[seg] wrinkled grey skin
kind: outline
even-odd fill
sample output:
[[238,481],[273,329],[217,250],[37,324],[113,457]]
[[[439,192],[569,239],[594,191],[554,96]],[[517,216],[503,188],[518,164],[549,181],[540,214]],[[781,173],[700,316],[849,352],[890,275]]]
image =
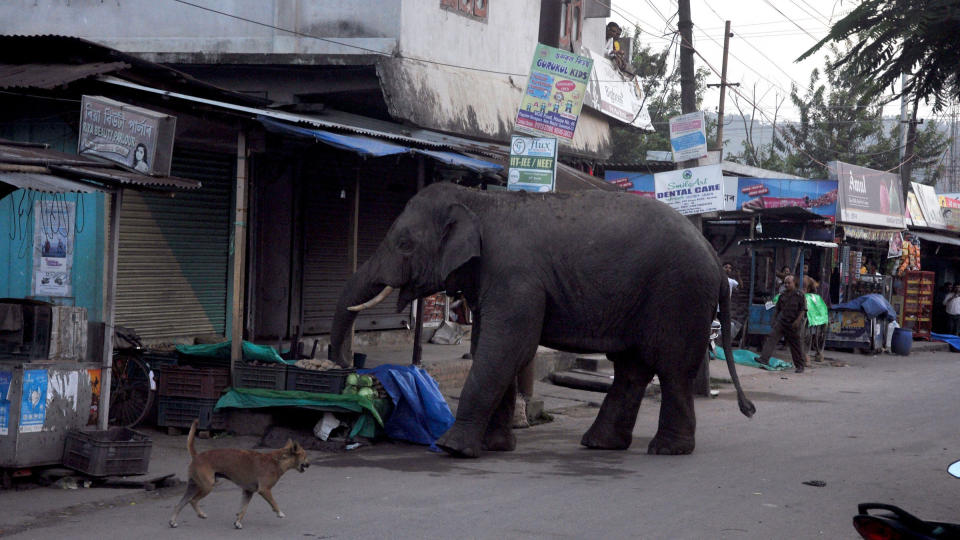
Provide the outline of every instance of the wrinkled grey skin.
[[[707,349],[710,326],[720,301],[722,328],[730,328],[728,283],[714,250],[688,220],[663,203],[626,193],[587,191],[570,194],[533,194],[522,192],[481,192],[446,183],[430,185],[410,200],[371,259],[365,262],[348,282],[339,301],[331,333],[330,357],[345,367],[352,361],[351,343],[345,341],[356,315],[345,308],[371,299],[387,285],[399,290],[398,311],[411,301],[440,291],[462,291],[475,313],[472,340],[473,363],[463,389],[454,425],[436,443],[455,456],[477,457],[482,450],[514,450],[516,441],[511,429],[518,372],[532,360],[539,345],[576,353],[605,353],[614,363],[615,378],[595,421],[580,441],[589,448],[626,449],[632,442],[632,432],[645,389],[653,376],[658,374],[662,392],[658,431],[647,447],[652,454],[688,454],[694,450],[695,417],[692,381]],[[750,417],[756,409],[743,393],[734,366],[729,337],[724,333],[723,345],[742,413]]]

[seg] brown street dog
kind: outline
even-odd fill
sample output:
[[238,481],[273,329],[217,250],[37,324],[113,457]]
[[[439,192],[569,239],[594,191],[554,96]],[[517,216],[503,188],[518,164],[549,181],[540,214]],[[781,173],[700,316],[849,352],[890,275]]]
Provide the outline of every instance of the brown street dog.
[[285,472],[295,468],[302,473],[309,465],[306,452],[299,443],[289,440],[283,448],[269,452],[235,449],[214,449],[198,454],[194,446],[194,440],[198,425],[198,420],[193,421],[187,440],[187,447],[192,457],[188,470],[188,482],[186,492],[175,508],[169,522],[171,527],[178,527],[177,516],[187,503],[191,504],[201,519],[208,516],[198,507],[198,501],[209,494],[213,488],[217,478],[225,477],[243,489],[242,504],[233,525],[238,529],[242,528],[242,520],[254,493],[258,493],[268,502],[278,518],[284,518],[285,514],[281,511],[272,495],[271,490]]

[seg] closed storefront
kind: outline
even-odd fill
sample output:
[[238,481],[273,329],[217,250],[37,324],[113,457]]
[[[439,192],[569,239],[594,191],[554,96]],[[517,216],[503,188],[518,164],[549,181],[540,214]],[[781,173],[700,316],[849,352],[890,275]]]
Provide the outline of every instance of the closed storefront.
[[223,335],[225,330],[229,258],[230,216],[236,156],[198,151],[178,149],[174,154],[171,174],[200,181],[203,187],[195,191],[179,193],[174,197],[146,192],[125,192],[120,223],[116,317],[117,324],[133,328],[146,340],[161,340],[208,334]]

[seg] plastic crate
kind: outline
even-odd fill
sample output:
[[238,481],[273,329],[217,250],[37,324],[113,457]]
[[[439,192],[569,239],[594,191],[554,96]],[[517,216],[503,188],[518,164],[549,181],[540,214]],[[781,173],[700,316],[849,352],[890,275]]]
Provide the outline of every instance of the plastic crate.
[[346,377],[356,370],[350,369],[311,370],[291,366],[287,368],[286,383],[286,390],[331,394],[340,394],[344,389]]
[[122,476],[147,474],[152,446],[152,441],[148,436],[128,428],[112,428],[105,431],[71,431],[67,433],[63,457],[63,465],[91,476]]
[[157,392],[158,396],[216,399],[229,384],[230,379],[229,370],[222,368],[201,369],[185,366],[164,366],[159,369]]
[[234,387],[267,389],[278,390],[286,390],[286,384],[287,366],[264,366],[245,364],[238,364],[234,366]]
[[196,399],[177,397],[170,397],[160,396],[158,403],[157,426],[162,427],[172,427],[189,428],[194,420],[199,420],[198,429],[226,429],[226,423],[225,414],[214,411],[218,399]]

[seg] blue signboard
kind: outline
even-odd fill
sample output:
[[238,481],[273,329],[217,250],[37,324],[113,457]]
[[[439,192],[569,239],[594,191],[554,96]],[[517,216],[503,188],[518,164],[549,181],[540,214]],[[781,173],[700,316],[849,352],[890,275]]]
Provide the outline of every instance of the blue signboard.
[[23,376],[19,429],[21,433],[41,431],[45,421],[47,397],[48,375],[46,370],[25,370]]
[[806,180],[747,178],[740,177],[738,181],[738,188],[736,204],[736,210],[756,210],[767,208],[800,207],[829,219],[835,222],[837,210],[838,186],[835,180]]
[[605,180],[615,184],[623,188],[628,192],[634,193],[649,198],[656,198],[654,176],[655,175],[647,173],[607,170],[605,172]]
[[12,373],[10,372],[0,371],[0,436],[4,435],[8,435],[9,425],[9,389],[12,378]]

